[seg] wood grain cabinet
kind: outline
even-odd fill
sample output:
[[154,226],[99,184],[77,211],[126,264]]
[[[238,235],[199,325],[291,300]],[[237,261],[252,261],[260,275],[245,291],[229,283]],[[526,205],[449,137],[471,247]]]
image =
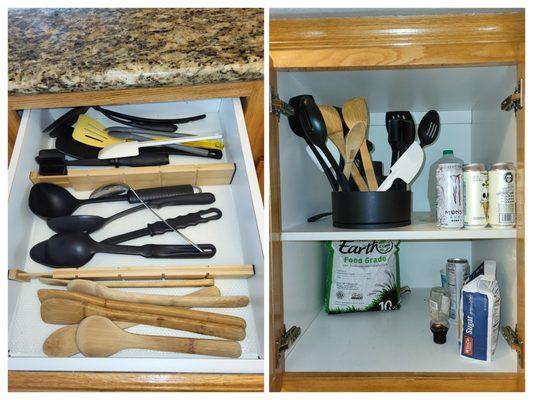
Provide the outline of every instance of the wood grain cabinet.
[[[524,391],[524,384],[524,177],[524,13],[500,13],[492,14],[270,20],[271,87],[273,110],[270,119],[270,367],[270,391]],[[317,103],[340,106],[351,97],[365,96],[370,115],[369,138],[375,145],[373,158],[384,162],[385,175],[390,165],[390,153],[385,126],[385,111],[410,110],[416,122],[430,109],[438,110],[441,120],[440,134],[436,143],[426,149],[426,160],[422,172],[413,185],[413,225],[385,230],[346,230],[331,228],[331,218],[308,224],[306,217],[331,210],[330,189],[326,179],[306,154],[305,143],[292,132],[276,98],[287,102],[292,96],[312,94]],[[452,324],[446,345],[433,344],[426,305],[430,287],[440,285],[439,271],[450,257],[465,257],[474,268],[484,259],[495,259],[498,266],[497,276],[501,291],[501,326],[517,336],[507,343],[501,329],[494,362],[469,362],[459,356],[456,330]],[[444,149],[451,149],[466,162],[514,162],[517,170],[517,226],[511,229],[440,230],[426,218],[429,207],[427,194],[430,165],[440,157]],[[328,315],[323,310],[325,283],[325,240],[400,240],[399,251],[401,284],[410,286],[412,292],[402,297],[402,306],[398,311]],[[513,107],[503,111],[502,103],[508,96]]]
[[[185,163],[227,163],[236,165],[230,184],[218,185],[216,180],[203,188],[215,195],[216,201],[213,205],[222,211],[223,217],[214,224],[195,233],[203,242],[216,244],[217,254],[208,260],[175,260],[140,259],[124,256],[119,259],[109,255],[96,256],[87,266],[179,265],[190,264],[254,264],[256,274],[248,279],[216,280],[221,292],[248,295],[251,302],[246,308],[232,310],[247,320],[247,337],[242,343],[243,353],[240,359],[227,359],[212,357],[198,357],[168,353],[143,354],[130,349],[116,357],[93,359],[80,357],[48,358],[42,353],[42,343],[56,327],[41,321],[36,290],[45,286],[36,281],[29,283],[9,281],[9,391],[89,390],[142,391],[262,391],[264,363],[263,349],[264,303],[264,277],[262,241],[263,207],[255,165],[262,160],[263,114],[262,81],[255,81],[172,88],[134,89],[85,93],[49,94],[9,97],[10,109],[23,110],[9,169],[9,267],[36,271],[49,270],[29,259],[28,252],[30,247],[52,235],[45,221],[33,215],[26,205],[31,185],[29,172],[37,170],[35,157],[40,149],[53,146],[53,140],[41,131],[71,107],[83,105],[109,105],[117,111],[145,117],[169,118],[176,115],[207,114],[206,118],[198,122],[198,130],[223,132],[225,147],[223,160],[190,158],[171,161]],[[117,221],[103,233],[97,232],[93,237],[99,241],[114,230],[118,233],[125,232],[145,222],[141,216]],[[107,203],[105,210],[84,207],[84,213],[110,215],[119,210],[116,203]],[[176,210],[162,210],[163,215],[168,212],[184,215],[199,210],[181,206]],[[162,172],[153,187],[165,181]],[[75,193],[78,198],[87,197],[87,192]],[[162,331],[144,334],[171,334]]]

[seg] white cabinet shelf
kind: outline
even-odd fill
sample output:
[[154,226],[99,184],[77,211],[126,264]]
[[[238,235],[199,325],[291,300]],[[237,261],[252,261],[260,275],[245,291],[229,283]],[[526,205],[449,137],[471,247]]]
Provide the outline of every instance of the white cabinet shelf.
[[512,239],[516,238],[516,228],[496,229],[492,228],[472,229],[442,229],[437,227],[435,223],[430,221],[428,213],[414,213],[412,219],[412,224],[404,227],[384,229],[361,229],[355,230],[336,228],[332,225],[331,217],[326,217],[316,222],[297,225],[284,230],[281,237],[285,241],[314,241],[337,240],[462,240],[485,239]]
[[517,360],[515,351],[510,348],[500,333],[494,359],[491,363],[466,359],[459,355],[456,330],[458,325],[451,323],[446,344],[440,345],[434,343],[429,327],[429,318],[427,300],[429,288],[418,288],[403,297],[401,308],[395,311],[328,315],[322,310],[289,351],[286,362],[286,371],[293,372],[439,372],[516,372]]

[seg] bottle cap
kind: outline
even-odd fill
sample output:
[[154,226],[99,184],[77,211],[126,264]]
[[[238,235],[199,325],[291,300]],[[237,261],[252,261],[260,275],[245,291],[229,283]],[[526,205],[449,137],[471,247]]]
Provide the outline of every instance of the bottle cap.
[[453,150],[449,149],[447,149],[443,151],[443,155],[453,155]]
[[440,324],[434,324],[436,325],[431,324],[431,330],[433,334],[433,339],[434,343],[441,344],[445,344],[446,342],[446,337],[448,329],[448,327]]

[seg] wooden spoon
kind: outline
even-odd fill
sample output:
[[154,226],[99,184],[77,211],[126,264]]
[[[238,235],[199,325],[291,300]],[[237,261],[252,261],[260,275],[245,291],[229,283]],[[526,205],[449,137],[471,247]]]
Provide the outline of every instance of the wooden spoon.
[[106,357],[114,354],[122,350],[131,348],[205,355],[238,358],[241,354],[241,345],[235,341],[208,339],[198,339],[161,336],[138,335],[124,331],[109,319],[99,316],[91,316],[81,321],[76,334],[76,342],[82,354],[88,357]]
[[365,126],[361,121],[357,121],[355,125],[351,128],[347,135],[345,139],[345,161],[344,172],[345,176],[349,177],[351,168],[349,167],[354,166],[354,159],[362,144],[365,139]]
[[[342,120],[337,110],[333,106],[325,105],[320,105],[319,108],[325,122],[328,137],[337,148],[345,161],[344,172],[346,178],[350,177],[345,172],[348,167],[351,174],[357,186],[360,191],[368,191],[368,187],[363,177],[355,165],[346,161],[346,144],[343,129]],[[356,148],[359,149],[360,145]]]
[[163,327],[191,332],[233,340],[242,340],[245,336],[245,329],[237,326],[189,319],[136,312],[123,311],[65,299],[52,298],[44,301],[41,305],[41,317],[44,322],[54,324],[75,324],[81,322],[85,317],[93,315],[98,315],[114,320]]
[[78,279],[74,279],[68,283],[67,288],[70,291],[89,294],[90,295],[112,300],[162,305],[168,305],[182,307],[243,307],[249,304],[249,298],[245,296],[225,296],[203,297],[154,295],[120,291],[117,289],[112,289],[92,281]]
[[368,125],[368,111],[365,100],[361,97],[357,97],[345,102],[342,108],[342,113],[345,121],[350,130],[353,128],[357,121],[363,122],[364,126],[365,137],[360,148],[361,156],[369,188],[372,192],[378,190],[378,185],[374,170],[373,169],[372,160],[366,142],[366,132]]
[[[80,352],[76,342],[76,332],[79,325],[77,324],[73,324],[58,329],[51,334],[45,341],[43,345],[43,352],[50,357],[70,357]],[[220,295],[220,290],[215,286],[201,289],[189,294],[189,296],[215,296]],[[126,322],[115,322],[118,327],[125,329],[138,325],[136,323]]]

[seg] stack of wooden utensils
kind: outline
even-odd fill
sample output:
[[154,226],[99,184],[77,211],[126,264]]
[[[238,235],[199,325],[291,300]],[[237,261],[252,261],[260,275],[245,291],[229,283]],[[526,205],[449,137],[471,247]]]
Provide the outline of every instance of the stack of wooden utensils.
[[[147,268],[140,267],[111,269],[107,268],[77,269],[57,269],[50,273],[29,273],[19,270],[9,270],[9,279],[27,281],[34,278],[51,279],[43,282],[58,285],[66,285],[67,290],[43,289],[37,291],[41,305],[41,318],[46,323],[68,325],[53,332],[46,340],[43,346],[44,354],[55,357],[68,357],[80,353],[89,357],[107,357],[125,349],[133,348],[237,358],[241,355],[241,347],[238,341],[245,339],[246,321],[242,318],[223,314],[189,309],[194,307],[225,308],[246,307],[250,300],[245,296],[222,296],[211,276],[230,277],[249,277],[253,275],[253,266],[210,266]],[[182,296],[159,295],[128,292],[111,288],[112,283],[135,284],[134,287],[147,286],[140,279],[162,279],[158,283],[165,283],[167,277],[189,277],[171,286],[208,286],[190,294]],[[129,333],[125,329],[139,324],[170,328],[220,338],[216,339],[203,339],[168,336],[151,336]],[[105,284],[100,281],[76,279],[86,274],[89,279],[116,279]],[[159,281],[149,281],[153,284]]]

